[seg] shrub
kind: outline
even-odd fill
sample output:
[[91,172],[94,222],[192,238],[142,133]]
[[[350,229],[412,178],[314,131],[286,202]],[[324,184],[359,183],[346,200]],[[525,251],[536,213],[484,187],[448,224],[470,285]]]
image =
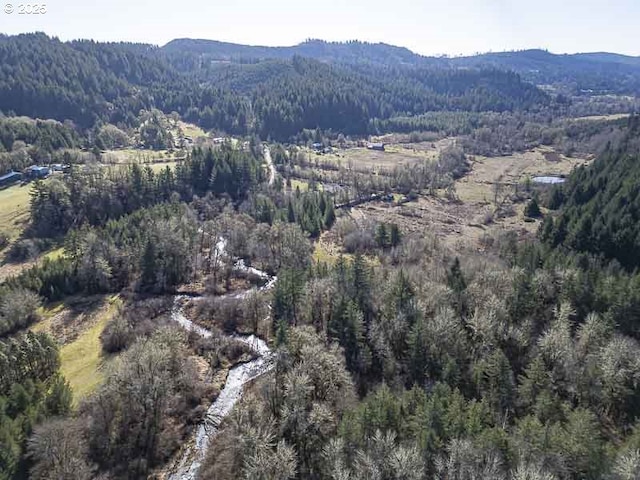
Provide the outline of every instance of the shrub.
[[344,239],[344,247],[347,253],[366,253],[374,250],[376,246],[376,241],[373,233],[368,230],[358,230],[347,235]]
[[11,261],[17,262],[21,262],[31,260],[37,257],[40,253],[40,249],[36,241],[29,239],[24,239],[18,241],[14,243],[9,252],[9,257]]
[[40,319],[38,309],[41,305],[41,300],[38,295],[29,290],[19,288],[19,289],[10,290],[4,295],[0,301],[0,335],[19,329],[24,328],[34,323]]
[[120,315],[118,315],[109,322],[102,333],[100,338],[103,350],[107,353],[115,353],[124,350],[130,346],[135,339],[135,334],[133,329],[127,320],[127,319]]
[[0,251],[4,249],[8,246],[9,242],[9,237],[6,233],[2,232],[0,232]]

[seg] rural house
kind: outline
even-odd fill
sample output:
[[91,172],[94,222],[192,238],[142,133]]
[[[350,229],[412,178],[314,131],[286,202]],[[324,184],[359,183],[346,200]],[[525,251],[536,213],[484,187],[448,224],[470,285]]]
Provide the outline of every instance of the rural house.
[[370,150],[385,151],[385,144],[383,143],[371,143],[366,147]]
[[0,176],[0,187],[2,187],[10,185],[21,180],[22,176],[22,174],[18,172],[14,172],[12,171],[4,175]]
[[50,173],[50,168],[45,166],[32,165],[25,170],[25,174],[28,178],[33,179],[39,179],[48,177]]

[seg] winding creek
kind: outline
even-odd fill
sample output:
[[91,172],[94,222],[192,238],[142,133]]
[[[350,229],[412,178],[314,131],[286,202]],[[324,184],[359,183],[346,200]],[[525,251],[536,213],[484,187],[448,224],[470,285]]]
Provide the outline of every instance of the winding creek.
[[[247,344],[257,355],[254,360],[234,366],[229,370],[224,387],[216,399],[209,408],[202,424],[198,426],[193,443],[186,449],[175,471],[169,476],[169,480],[195,480],[199,469],[206,454],[210,440],[217,434],[220,423],[230,412],[235,404],[241,399],[244,387],[247,383],[269,371],[273,368],[273,355],[266,342],[255,335],[233,335],[228,337]],[[192,331],[205,338],[212,337],[212,332],[194,323],[184,315],[182,307],[183,296],[176,296],[171,314],[172,319],[188,331]],[[257,290],[264,291],[269,290],[276,284],[277,278],[253,267],[248,267],[241,258],[234,265],[234,270],[255,276],[266,283]],[[276,170],[271,157],[270,149],[265,146],[264,155],[269,173],[269,185],[273,184],[276,177]],[[226,248],[226,239],[220,238],[216,244],[219,258],[224,255]],[[255,288],[231,295],[235,298],[246,298]]]
[[[242,397],[244,386],[249,382],[271,370],[273,366],[273,355],[266,342],[255,335],[230,335],[229,338],[242,342],[249,346],[257,355],[254,360],[239,364],[230,369],[223,389],[209,408],[202,424],[198,426],[194,441],[184,452],[178,465],[169,477],[170,480],[194,480],[203,461],[210,441],[216,434],[221,421],[228,415],[234,406]],[[172,320],[179,324],[188,331],[192,331],[205,338],[212,337],[212,332],[196,324],[187,318],[183,313],[182,302],[186,297],[176,295],[171,315]],[[241,259],[234,266],[234,270],[252,274],[267,282],[257,290],[266,291],[273,287],[276,281],[276,277],[271,277],[265,272],[247,266]],[[236,298],[243,298],[256,289],[250,289],[230,296]],[[224,242],[220,241],[218,248],[224,249]]]

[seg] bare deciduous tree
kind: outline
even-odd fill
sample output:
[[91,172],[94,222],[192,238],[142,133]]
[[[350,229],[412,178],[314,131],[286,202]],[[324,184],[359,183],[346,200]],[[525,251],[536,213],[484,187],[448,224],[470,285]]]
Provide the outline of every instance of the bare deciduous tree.
[[76,419],[53,419],[36,427],[28,443],[28,453],[34,464],[31,470],[31,478],[35,480],[65,480],[69,479],[80,480],[89,480],[93,478],[94,468],[88,461],[88,454],[82,424],[86,419],[78,418]]

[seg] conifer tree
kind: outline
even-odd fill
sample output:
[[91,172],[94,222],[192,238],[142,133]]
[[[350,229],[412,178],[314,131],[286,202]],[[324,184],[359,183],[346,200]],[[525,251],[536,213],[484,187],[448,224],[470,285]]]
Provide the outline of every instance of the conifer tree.
[[143,289],[153,289],[157,280],[157,272],[156,251],[154,243],[150,238],[146,244],[143,255],[141,259],[141,285]]
[[464,293],[467,287],[466,281],[462,272],[459,259],[460,258],[456,257],[447,275],[447,283],[454,295],[453,302],[453,306],[461,317],[466,311],[466,307]]
[[534,196],[526,206],[524,211],[524,215],[527,217],[534,218],[538,218],[543,215],[540,209],[536,198]]
[[389,237],[385,223],[380,223],[376,229],[375,238],[376,244],[381,248],[387,248],[389,244]]
[[401,240],[401,233],[397,224],[394,223],[390,225],[390,246],[395,247],[399,245]]
[[329,230],[333,225],[335,221],[336,217],[334,204],[332,200],[326,201],[326,206],[324,212],[324,227]]

